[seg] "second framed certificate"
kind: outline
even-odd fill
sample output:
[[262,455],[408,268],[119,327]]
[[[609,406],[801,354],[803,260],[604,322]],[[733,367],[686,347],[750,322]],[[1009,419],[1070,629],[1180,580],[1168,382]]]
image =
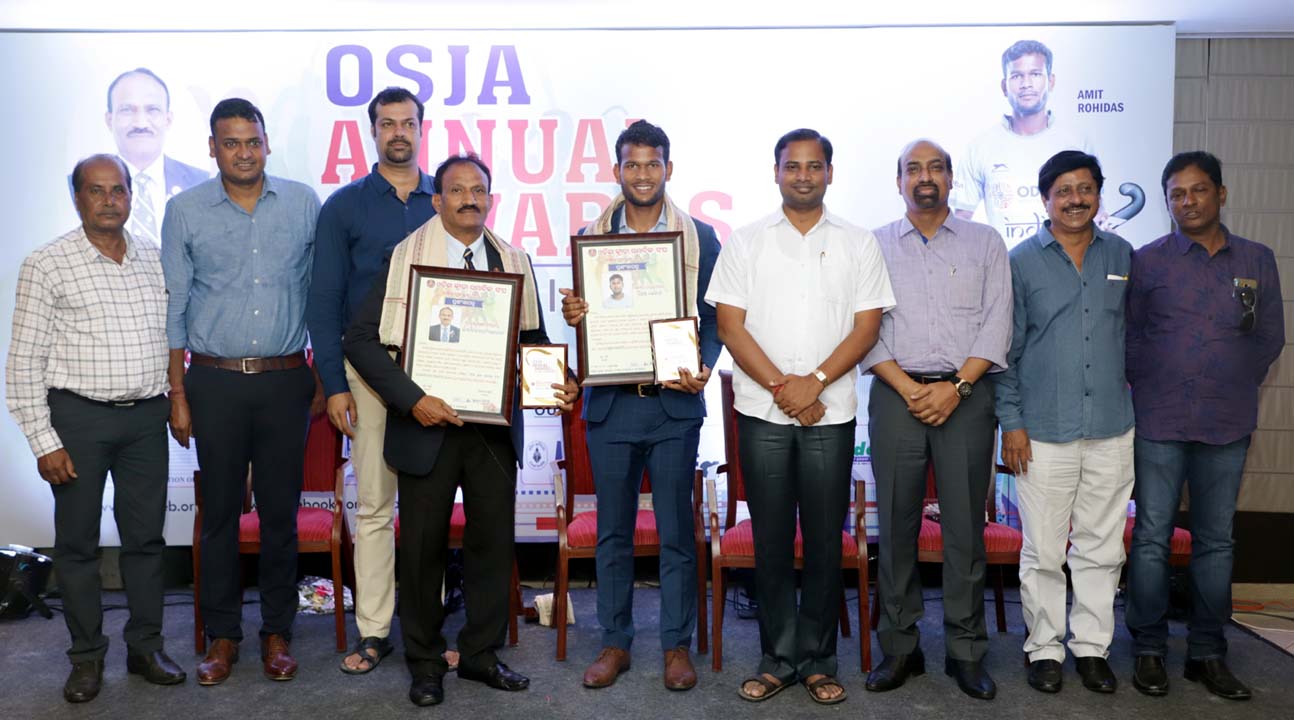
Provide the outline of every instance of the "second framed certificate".
[[588,312],[577,327],[578,353],[582,384],[588,386],[654,382],[654,367],[649,322],[656,320],[676,318],[687,315],[683,267],[682,232],[571,236],[574,292],[588,303]]
[[444,400],[464,421],[500,425],[511,425],[516,379],[517,338],[522,298],[523,275],[472,271],[415,265],[411,268],[403,354],[403,370],[428,394]]

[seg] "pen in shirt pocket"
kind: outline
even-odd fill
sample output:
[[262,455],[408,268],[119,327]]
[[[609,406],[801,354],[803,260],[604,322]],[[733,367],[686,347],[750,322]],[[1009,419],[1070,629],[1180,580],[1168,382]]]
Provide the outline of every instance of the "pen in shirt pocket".
[[1118,281],[1128,281],[1128,276],[1124,275],[1112,274],[1107,274],[1107,280]]

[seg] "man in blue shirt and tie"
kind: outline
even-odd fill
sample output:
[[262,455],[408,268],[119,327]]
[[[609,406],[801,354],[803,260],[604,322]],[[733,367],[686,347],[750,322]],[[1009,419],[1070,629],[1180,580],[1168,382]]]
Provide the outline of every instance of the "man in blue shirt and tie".
[[[240,515],[250,465],[260,527],[261,656],[266,676],[274,680],[292,680],[297,666],[288,649],[296,609],[297,521],[309,416],[323,411],[323,397],[304,355],[307,336],[304,313],[320,202],[309,186],[264,173],[270,148],[262,112],[245,99],[231,98],[219,102],[211,113],[209,149],[219,168],[218,176],[176,196],[168,204],[162,231],[162,262],[168,294],[167,324],[172,434],[184,448],[196,438],[203,507],[200,607],[212,645],[197,671],[199,684],[214,685],[227,679],[238,656],[242,616],[238,545]],[[185,371],[186,349],[190,355],[190,370]]]

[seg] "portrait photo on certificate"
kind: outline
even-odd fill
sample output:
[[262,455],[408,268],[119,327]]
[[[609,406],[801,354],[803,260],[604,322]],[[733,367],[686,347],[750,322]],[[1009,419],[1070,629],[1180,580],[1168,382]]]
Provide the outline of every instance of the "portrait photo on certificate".
[[701,374],[701,360],[699,342],[699,321],[697,317],[686,317],[674,319],[652,321],[649,325],[654,363],[655,382],[660,383],[681,380],[680,369],[684,368],[695,377]]
[[549,345],[524,345],[520,346],[519,366],[520,370],[520,408],[525,409],[537,409],[561,406],[561,402],[555,395],[556,390],[552,385],[564,385],[567,378],[567,344]]
[[572,270],[576,295],[586,300],[589,309],[576,328],[578,357],[582,384],[586,386],[654,382],[655,378],[649,323],[655,320],[678,318],[684,314],[687,300],[683,275],[682,232],[572,236]]
[[428,394],[442,399],[466,422],[502,425],[511,425],[523,276],[515,274],[473,271],[414,265],[411,269],[403,364],[405,372]]

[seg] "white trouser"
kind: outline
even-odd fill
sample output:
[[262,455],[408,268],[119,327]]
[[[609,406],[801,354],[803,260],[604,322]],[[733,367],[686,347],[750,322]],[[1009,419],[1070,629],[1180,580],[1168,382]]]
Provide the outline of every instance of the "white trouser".
[[1028,636],[1023,647],[1031,662],[1046,659],[1063,661],[1067,588],[1062,566],[1068,561],[1074,597],[1069,617],[1069,651],[1076,657],[1107,656],[1114,629],[1113,601],[1125,555],[1123,540],[1127,507],[1133,487],[1133,429],[1117,437],[1055,444],[1031,440],[1032,461],[1017,481],[1019,509],[1024,537],[1020,563],[1021,598]]
[[382,457],[387,410],[387,406],[347,361],[345,365],[346,376],[356,405],[358,420],[355,424],[355,436],[351,444],[351,461],[357,481],[358,508],[356,515],[354,564],[356,581],[355,608],[356,623],[361,637],[388,637],[395,603],[394,544],[394,508],[397,491],[397,477]]

